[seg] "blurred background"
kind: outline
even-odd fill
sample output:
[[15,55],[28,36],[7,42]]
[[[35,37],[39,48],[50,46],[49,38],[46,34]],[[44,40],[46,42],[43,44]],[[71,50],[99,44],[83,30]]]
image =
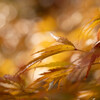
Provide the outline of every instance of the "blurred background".
[[[9,74],[13,75],[19,68],[34,58],[34,55],[32,58],[31,54],[36,51],[44,48],[49,46],[55,42],[55,40],[50,36],[49,32],[53,31],[54,32],[58,35],[60,35],[65,36],[75,44],[78,48],[82,48],[84,45],[86,46],[90,45],[97,40],[96,39],[93,34],[85,41],[82,40],[81,43],[78,43],[78,37],[80,33],[80,27],[84,26],[87,22],[91,20],[94,16],[98,15],[100,11],[100,0],[0,0],[0,76],[2,76],[5,74]],[[71,55],[72,54],[68,52],[66,55],[62,53],[55,56],[49,57],[50,58],[44,60],[43,63],[47,63],[53,61],[60,61],[68,59]],[[42,72],[48,69],[36,69],[38,70],[34,73],[38,73]],[[31,71],[28,75],[30,79],[31,80],[33,76],[33,71]],[[77,55],[78,54],[74,54],[72,59],[76,57]],[[35,79],[40,76],[37,75],[34,77]]]

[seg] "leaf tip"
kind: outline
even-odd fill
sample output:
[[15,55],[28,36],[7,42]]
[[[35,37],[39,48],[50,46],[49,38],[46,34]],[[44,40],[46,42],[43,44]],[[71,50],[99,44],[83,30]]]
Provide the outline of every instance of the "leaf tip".
[[54,36],[54,32],[49,32],[52,37],[57,41],[59,40],[59,37],[55,35]]

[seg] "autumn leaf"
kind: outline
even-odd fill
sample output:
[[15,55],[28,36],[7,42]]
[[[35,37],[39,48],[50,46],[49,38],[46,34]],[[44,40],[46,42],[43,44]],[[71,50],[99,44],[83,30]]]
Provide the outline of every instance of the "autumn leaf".
[[50,32],[50,34],[56,41],[67,45],[71,45],[71,46],[75,47],[73,43],[66,38],[64,37],[54,35],[54,32]]
[[19,71],[19,72],[16,73],[19,74],[20,74],[27,70],[29,68],[31,68],[29,67],[36,63],[41,61],[46,58],[53,55],[66,51],[71,51],[76,50],[72,45],[59,43],[59,44],[54,45],[47,48],[34,53],[35,54],[41,53],[39,54],[41,55],[37,57],[31,61],[26,65],[22,67]]
[[52,63],[41,65],[35,67],[37,68],[46,67],[50,69],[59,68],[66,68],[66,66],[70,65],[74,65],[74,64],[67,62],[50,62]]
[[99,17],[95,17],[97,18],[94,18],[87,23],[82,29],[80,33],[79,38],[80,39],[86,40],[90,33],[100,22],[100,18]]

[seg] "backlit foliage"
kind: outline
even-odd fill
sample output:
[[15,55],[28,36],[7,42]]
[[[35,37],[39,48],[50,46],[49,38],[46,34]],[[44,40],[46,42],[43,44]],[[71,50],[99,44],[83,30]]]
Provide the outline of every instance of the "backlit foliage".
[[[100,99],[99,93],[100,89],[100,84],[99,82],[100,78],[97,79],[97,81],[93,81],[93,77],[89,78],[90,76],[94,74],[94,72],[98,70],[98,68],[100,65],[99,59],[100,57],[100,31],[98,31],[96,36],[97,40],[93,45],[93,46],[91,49],[87,51],[81,50],[74,45],[71,41],[66,38],[59,36],[54,35],[54,33],[50,32],[51,36],[58,42],[56,43],[51,46],[36,52],[31,55],[40,54],[26,65],[21,67],[18,72],[14,75],[4,75],[4,76],[0,78],[0,94],[2,94],[2,100],[10,99],[11,100],[15,99],[22,100],[28,100],[30,97],[30,100],[36,99],[40,100],[41,99],[46,100],[44,99],[56,100],[54,99],[60,100],[64,100],[67,98],[70,100],[80,99],[85,100],[89,99],[92,100],[95,98]],[[62,52],[72,52],[72,55],[74,55],[74,52],[78,52],[80,55],[73,61],[66,60],[66,61],[57,62],[53,62],[46,64],[41,64],[44,59],[48,57]],[[44,75],[31,83],[27,83],[27,77],[25,77],[25,73],[26,73],[30,70],[39,68],[43,68],[41,67],[47,67],[48,69],[48,71],[41,74],[42,75]],[[82,30],[82,34],[85,33],[83,34],[88,33],[85,35],[83,35],[83,37],[87,38],[88,35],[92,28],[93,29],[99,22],[99,18],[98,18],[89,23],[89,24],[90,25]],[[82,35],[81,35],[80,39],[82,37]]]
[[100,41],[100,0],[0,0],[0,96],[0,100],[100,100]]

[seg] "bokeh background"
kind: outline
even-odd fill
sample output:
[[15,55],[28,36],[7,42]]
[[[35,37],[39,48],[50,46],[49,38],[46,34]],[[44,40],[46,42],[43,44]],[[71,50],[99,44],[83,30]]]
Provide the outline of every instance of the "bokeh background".
[[[2,76],[6,74],[10,74],[13,75],[17,72],[19,68],[34,58],[35,57],[30,55],[36,51],[44,48],[49,46],[54,43],[55,43],[55,40],[50,36],[49,32],[55,32],[57,36],[58,35],[61,35],[66,37],[74,43],[79,48],[83,48],[85,46],[89,46],[95,42],[96,41],[95,34],[93,35],[89,34],[91,35],[85,40],[80,42],[82,43],[78,43],[78,36],[81,35],[80,32],[81,27],[82,27],[95,16],[99,15],[100,9],[100,0],[0,0],[0,76]],[[54,61],[60,61],[68,59],[71,54],[73,53],[67,52],[69,53],[64,53],[56,55],[44,60],[43,63],[46,63]],[[35,72],[35,76],[33,79],[33,70],[28,73],[28,75],[29,79],[33,81],[35,78],[39,77],[38,73],[48,70],[45,68],[43,69],[37,69]],[[78,54],[74,53],[76,54],[72,56],[72,61]],[[96,33],[96,30],[92,32]]]

